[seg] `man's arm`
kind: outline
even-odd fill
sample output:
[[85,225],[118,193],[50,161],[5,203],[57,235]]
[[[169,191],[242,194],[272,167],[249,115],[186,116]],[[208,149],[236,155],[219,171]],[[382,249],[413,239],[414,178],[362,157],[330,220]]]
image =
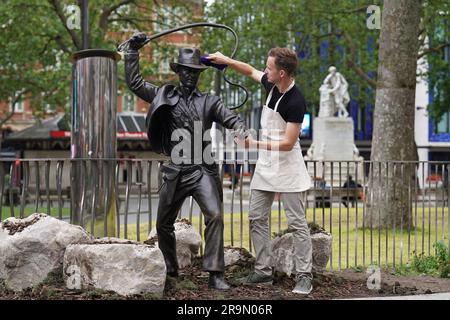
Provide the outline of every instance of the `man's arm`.
[[139,63],[139,54],[137,50],[129,50],[125,55],[125,74],[126,82],[131,91],[146,102],[151,103],[157,94],[158,88],[152,84],[144,80],[140,72]]
[[214,63],[221,64],[225,64],[234,70],[242,74],[251,78],[259,83],[260,83],[263,76],[265,73],[256,69],[252,66],[246,63],[236,60],[230,58],[226,56],[219,52],[213,54],[209,54],[207,58]]
[[291,151],[298,140],[300,134],[301,128],[301,123],[288,122],[287,125],[285,134],[283,140],[279,141],[264,141],[254,140],[250,137],[247,138],[245,142],[246,147],[254,148],[271,150],[280,151]]

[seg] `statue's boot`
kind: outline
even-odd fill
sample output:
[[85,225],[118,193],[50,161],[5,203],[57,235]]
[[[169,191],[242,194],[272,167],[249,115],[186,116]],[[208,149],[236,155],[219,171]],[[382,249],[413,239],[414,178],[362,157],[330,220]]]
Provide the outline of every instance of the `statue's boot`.
[[228,290],[231,288],[230,287],[226,282],[224,279],[223,274],[222,272],[210,272],[209,281],[209,288],[220,290]]

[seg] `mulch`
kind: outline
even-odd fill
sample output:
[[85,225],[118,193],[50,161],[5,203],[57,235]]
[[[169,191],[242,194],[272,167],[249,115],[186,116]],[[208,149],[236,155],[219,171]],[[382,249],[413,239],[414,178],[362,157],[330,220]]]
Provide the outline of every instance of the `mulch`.
[[[242,286],[239,280],[251,271],[251,263],[234,265],[226,269],[225,277],[232,288],[227,291],[219,291],[208,288],[208,273],[203,271],[201,267],[201,259],[195,259],[192,265],[182,270],[178,278],[167,278],[164,295],[160,297],[150,294],[124,297],[112,292],[108,292],[92,289],[93,290],[75,291],[66,289],[61,275],[63,270],[58,270],[47,279],[44,283],[34,288],[18,293],[5,290],[0,283],[0,300],[81,300],[98,300],[123,299],[142,300],[146,299],[179,300],[269,300],[308,300],[341,299],[359,297],[402,295],[412,295],[422,293],[432,293],[432,290],[419,287],[421,282],[411,279],[404,285],[394,276],[390,276],[388,281],[381,281],[381,290],[368,290],[367,285],[367,275],[349,270],[342,272],[327,272],[323,274],[315,274],[313,282],[314,290],[310,295],[304,296],[292,293],[295,283],[293,278],[276,272],[273,285]],[[415,283],[414,287],[410,283]],[[450,279],[441,279],[446,281]]]

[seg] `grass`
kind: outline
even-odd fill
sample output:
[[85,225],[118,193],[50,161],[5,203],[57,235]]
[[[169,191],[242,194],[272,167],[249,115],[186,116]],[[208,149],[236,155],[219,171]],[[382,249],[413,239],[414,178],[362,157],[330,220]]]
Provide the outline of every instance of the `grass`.
[[[324,227],[326,231],[331,232],[333,237],[332,254],[329,265],[334,269],[360,268],[373,264],[378,264],[382,266],[395,268],[401,264],[403,265],[411,261],[415,254],[434,255],[437,251],[432,245],[440,240],[448,245],[449,228],[448,221],[449,217],[447,208],[418,208],[413,210],[413,221],[417,221],[417,227],[409,232],[405,229],[396,228],[378,229],[363,228],[363,208],[343,208],[307,209],[307,221],[316,223]],[[238,213],[224,215],[224,244],[239,247],[243,247],[251,251],[249,237],[248,212]],[[287,221],[283,210],[274,209],[271,215],[271,233],[279,232],[287,228]],[[202,234],[204,229],[203,217],[192,217],[192,224]],[[140,241],[146,240],[149,230],[147,223],[140,223]],[[128,239],[137,240],[136,225],[128,225],[127,234]],[[120,225],[120,236],[124,235],[124,226]],[[152,220],[152,226],[155,227],[156,223]]]
[[[36,212],[44,213],[47,214],[47,207],[38,207],[38,210],[35,210],[35,206],[25,206],[24,209],[24,217],[27,217],[32,214]],[[1,212],[0,220],[3,220],[9,217],[13,216],[13,215],[9,206],[3,206]],[[50,215],[55,218],[59,217],[59,211],[58,207],[51,207],[50,210]],[[67,218],[70,216],[70,208],[62,208],[62,217]],[[14,209],[14,215],[17,219],[20,215],[20,206],[15,206]]]
[[[400,265],[407,265],[414,257],[422,254],[426,256],[435,255],[437,250],[432,245],[441,240],[448,245],[449,241],[449,215],[447,207],[413,208],[412,216],[413,221],[417,221],[415,228],[409,232],[398,228],[378,229],[363,228],[363,208],[311,208],[307,209],[307,221],[317,223],[333,234],[333,247],[329,266],[335,269],[359,268],[374,264],[378,264],[385,267],[396,268]],[[245,248],[250,251],[252,250],[249,235],[248,212],[224,214],[224,239],[225,245]],[[270,234],[287,229],[287,220],[282,208],[272,210],[270,222]],[[201,234],[204,230],[204,216],[194,216],[191,223]],[[139,233],[141,242],[146,240],[149,232],[149,226],[148,222],[141,222]],[[129,224],[127,230],[127,239],[137,240],[137,224]],[[1,220],[11,216],[10,208],[3,206]],[[35,212],[35,207],[27,206],[24,211],[25,218]],[[95,234],[103,235],[103,222],[95,227]],[[69,217],[70,208],[62,208],[62,217]],[[58,208],[51,208],[50,215],[58,218]],[[120,225],[120,237],[124,237],[124,226]],[[47,213],[47,207],[41,207],[36,211]],[[19,218],[20,211],[16,206],[14,214]],[[154,219],[151,223],[153,228],[157,225]],[[90,225],[85,229],[90,231]],[[108,220],[108,226],[112,225]]]

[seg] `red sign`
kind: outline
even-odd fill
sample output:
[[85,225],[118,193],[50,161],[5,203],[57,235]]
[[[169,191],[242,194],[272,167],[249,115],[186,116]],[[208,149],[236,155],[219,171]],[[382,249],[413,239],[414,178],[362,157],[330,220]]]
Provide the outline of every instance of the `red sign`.
[[[147,139],[147,134],[144,132],[118,132],[117,134],[117,138],[126,138],[143,139]],[[50,134],[51,138],[60,138],[71,137],[71,132],[69,131],[62,131],[52,130],[54,131],[50,131]]]
[[69,137],[71,136],[71,132],[69,131],[61,131],[53,130],[49,132],[51,133],[50,134],[51,138],[60,138]]
[[118,132],[117,134],[117,138],[134,138],[147,139],[147,134],[144,132]]

